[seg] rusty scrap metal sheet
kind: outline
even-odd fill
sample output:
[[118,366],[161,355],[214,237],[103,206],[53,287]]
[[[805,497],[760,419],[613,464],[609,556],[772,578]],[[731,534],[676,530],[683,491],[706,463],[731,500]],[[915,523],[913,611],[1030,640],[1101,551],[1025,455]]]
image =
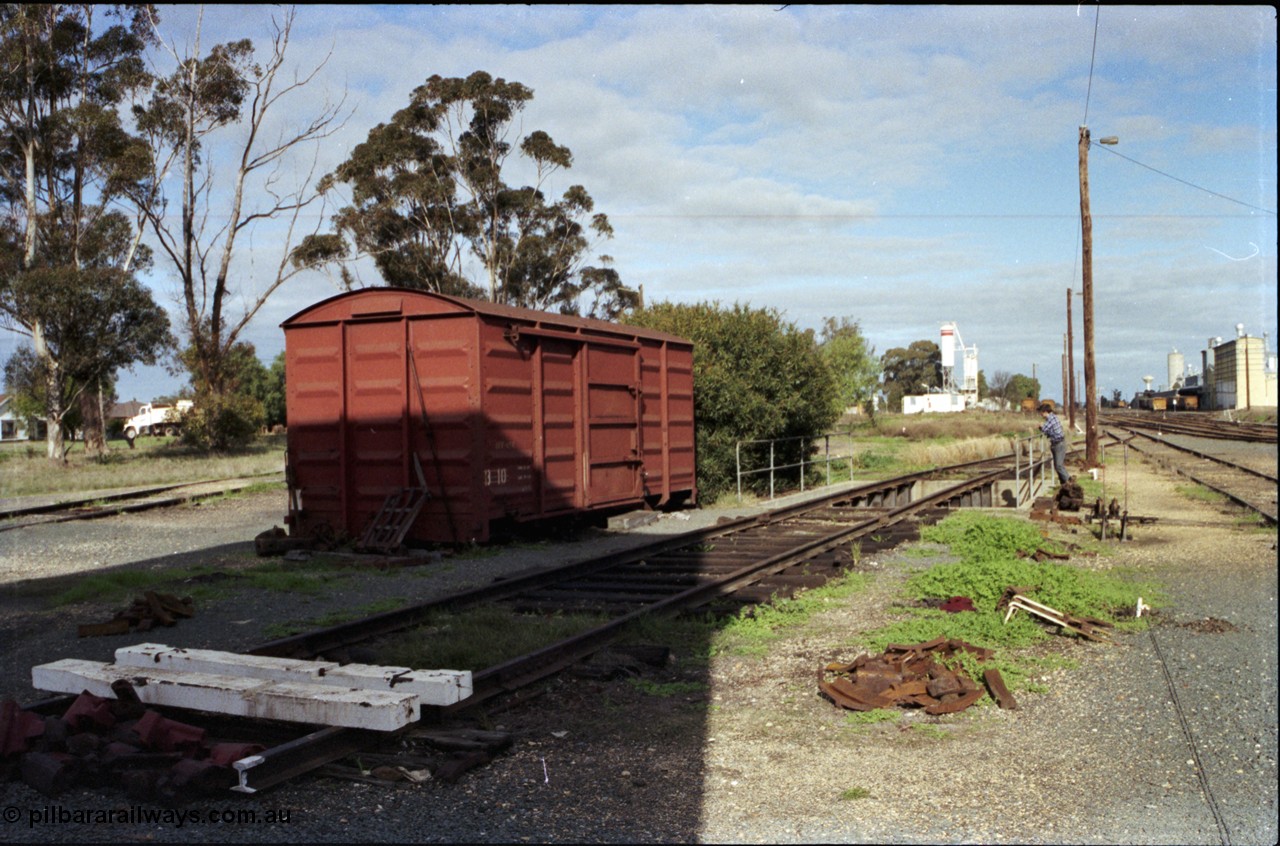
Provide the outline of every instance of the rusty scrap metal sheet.
[[879,656],[861,655],[849,663],[829,663],[817,673],[819,692],[838,706],[850,710],[863,711],[892,707],[918,707],[930,714],[946,714],[958,712],[977,702],[987,692],[962,671],[947,668],[938,660],[952,658],[965,651],[981,660],[990,660],[991,651],[959,640],[940,637],[926,642],[912,645],[892,644]]
[[989,668],[984,671],[984,681],[988,689],[1000,708],[1007,710],[1016,710],[1018,706],[1017,701],[1007,687],[999,670],[993,668]]

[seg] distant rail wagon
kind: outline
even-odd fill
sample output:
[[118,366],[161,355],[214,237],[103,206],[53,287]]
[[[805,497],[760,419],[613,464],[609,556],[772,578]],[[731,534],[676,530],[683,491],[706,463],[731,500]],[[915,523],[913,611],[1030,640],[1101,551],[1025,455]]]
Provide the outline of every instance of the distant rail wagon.
[[406,289],[378,288],[338,295],[305,309],[282,323],[286,343],[288,523],[293,536],[345,535],[357,540],[379,522],[403,519],[403,542],[456,543],[488,541],[494,523],[691,502],[696,500],[692,342],[652,330]]

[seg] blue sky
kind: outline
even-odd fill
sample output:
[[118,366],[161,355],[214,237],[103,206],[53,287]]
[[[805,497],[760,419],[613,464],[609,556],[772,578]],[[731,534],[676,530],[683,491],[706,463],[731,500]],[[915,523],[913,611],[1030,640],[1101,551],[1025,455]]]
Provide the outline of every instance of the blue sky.
[[[1176,348],[1196,370],[1208,338],[1233,335],[1236,323],[1276,344],[1276,21],[1273,7],[973,6],[300,6],[290,56],[305,67],[332,53],[317,82],[276,116],[283,122],[313,114],[324,100],[345,97],[353,115],[318,151],[321,172],[334,168],[371,128],[407,104],[410,92],[433,74],[463,77],[478,69],[533,88],[522,130],[543,129],[574,152],[574,168],[555,177],[554,192],[582,183],[614,226],[615,238],[603,245],[627,285],[643,285],[647,300],[740,302],[777,309],[801,328],[817,328],[825,317],[856,319],[878,354],[923,339],[938,341],[940,324],[954,321],[985,372],[1037,374],[1048,396],[1060,397],[1067,288],[1081,288],[1078,127],[1121,139],[1117,147],[1092,149],[1089,156],[1098,387],[1130,396],[1148,374],[1165,384],[1167,355]],[[247,337],[268,361],[284,347],[279,322],[339,288],[319,272],[290,282],[256,318]],[[205,10],[203,45],[266,34],[273,7],[220,5]],[[181,382],[151,368],[121,374],[120,397],[143,399],[178,388]],[[263,230],[236,263],[243,280],[278,262],[278,241]],[[196,7],[161,7],[165,36],[183,43],[194,33]],[[174,305],[175,283],[160,264],[151,281],[162,304]],[[1082,369],[1082,320],[1076,296],[1076,369]],[[0,357],[20,340],[0,332]],[[377,285],[377,272],[365,266],[362,281]]]

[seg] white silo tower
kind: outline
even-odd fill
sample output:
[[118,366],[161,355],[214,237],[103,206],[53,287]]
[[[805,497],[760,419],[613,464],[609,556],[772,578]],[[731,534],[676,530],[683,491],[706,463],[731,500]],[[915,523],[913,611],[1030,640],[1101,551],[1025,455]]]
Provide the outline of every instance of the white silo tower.
[[1168,368],[1168,385],[1170,390],[1175,390],[1181,387],[1183,383],[1185,372],[1185,363],[1184,356],[1175,348],[1168,356],[1167,366]]
[[945,390],[955,391],[954,373],[956,337],[957,329],[955,322],[948,322],[941,325],[939,343]]

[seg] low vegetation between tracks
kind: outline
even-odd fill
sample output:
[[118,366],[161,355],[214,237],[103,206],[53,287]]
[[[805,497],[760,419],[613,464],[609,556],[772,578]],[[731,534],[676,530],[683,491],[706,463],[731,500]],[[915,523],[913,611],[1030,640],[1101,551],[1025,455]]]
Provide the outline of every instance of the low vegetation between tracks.
[[[995,651],[991,660],[981,663],[966,655],[958,661],[977,679],[987,667],[1000,670],[1012,689],[1034,689],[1032,677],[1065,662],[1036,648],[1050,637],[1044,625],[1021,614],[1005,623],[997,604],[1007,587],[1017,586],[1033,593],[1035,599],[1065,612],[1112,621],[1119,629],[1144,628],[1147,622],[1131,617],[1139,595],[1152,607],[1162,604],[1159,585],[1106,567],[1096,560],[1106,552],[1098,545],[1086,548],[1044,538],[1040,527],[1023,519],[964,510],[921,532],[922,544],[907,549],[935,559],[894,588],[897,621],[860,633],[858,643],[868,651],[879,652],[891,643],[916,643],[940,637],[955,638]],[[645,618],[631,624],[618,641],[623,645],[658,645],[670,648],[676,660],[668,675],[645,688],[645,692],[660,696],[666,685],[704,677],[709,662],[723,656],[762,657],[783,637],[891,576],[865,567],[856,555],[853,569],[831,582],[767,604],[752,605],[730,614],[699,610],[668,618]],[[387,665],[482,670],[601,625],[608,618],[590,613],[526,614],[495,603],[473,607],[439,610],[418,627],[366,645],[363,659]],[[948,613],[937,608],[942,600],[964,595],[973,601],[974,612]],[[316,627],[331,621],[313,620]]]

